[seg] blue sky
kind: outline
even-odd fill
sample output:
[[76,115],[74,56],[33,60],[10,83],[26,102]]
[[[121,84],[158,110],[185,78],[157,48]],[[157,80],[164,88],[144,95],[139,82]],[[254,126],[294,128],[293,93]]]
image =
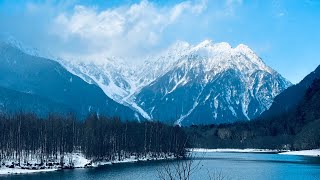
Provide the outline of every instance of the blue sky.
[[320,19],[320,1],[316,0],[193,0],[186,1],[180,0],[175,1],[149,0],[140,1],[136,0],[95,0],[45,1],[33,0],[29,1],[17,0],[0,0],[0,33],[9,34],[28,45],[64,57],[73,57],[78,56],[91,57],[100,52],[117,56],[138,57],[144,54],[161,50],[178,40],[186,41],[192,44],[196,44],[206,39],[210,39],[216,42],[224,41],[236,46],[241,43],[248,45],[270,66],[279,72],[293,83],[297,83],[307,74],[316,68],[320,63]]

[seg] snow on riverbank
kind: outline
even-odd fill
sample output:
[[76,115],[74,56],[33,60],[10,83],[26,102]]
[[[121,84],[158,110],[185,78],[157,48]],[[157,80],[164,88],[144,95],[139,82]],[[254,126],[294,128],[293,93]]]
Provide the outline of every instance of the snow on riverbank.
[[283,155],[294,155],[307,156],[320,157],[320,149],[308,150],[295,151],[281,150],[262,149],[207,149],[199,148],[195,148],[193,149],[188,149],[192,152],[230,152],[249,153],[277,153]]
[[[0,170],[0,175],[13,174],[24,174],[42,172],[47,172],[56,171],[62,168],[60,166],[58,161],[52,161],[45,163],[41,164],[40,160],[33,158],[29,157],[21,161],[22,162],[28,162],[26,163],[22,163],[19,165],[18,161],[12,160],[6,160],[2,162],[1,161]],[[72,154],[68,154],[64,156],[65,162],[65,167],[82,168],[84,167],[91,162],[91,161],[87,159],[80,153],[74,153]]]
[[1,167],[0,170],[0,177],[1,175],[12,174],[25,174],[34,173],[45,172],[49,172],[59,170],[57,169],[45,169],[33,170],[25,169],[17,168],[13,168]]
[[[86,159],[84,155],[80,153],[72,153],[74,154],[69,154],[64,157],[67,163],[65,163],[65,167],[80,168],[92,167],[96,167],[104,165],[109,165],[121,163],[132,163],[142,161],[150,161],[161,160],[172,159],[176,158],[172,155],[164,155],[160,157],[155,158],[148,155],[146,157],[142,158],[137,158],[136,156],[132,156],[121,160],[109,161],[104,161],[92,162],[91,160],[87,159]],[[19,164],[16,162],[7,160],[4,164],[0,165],[0,178],[2,176],[1,175],[20,174],[36,173],[41,172],[47,172],[56,171],[62,168],[58,164],[60,163],[54,162],[50,163],[46,163],[46,165],[39,165],[39,163],[37,160],[33,160],[29,161],[29,165],[25,164],[23,164],[20,166],[16,165]],[[68,163],[69,159],[72,164]],[[15,164],[14,166],[11,164]],[[11,168],[9,167],[12,166]]]
[[292,151],[281,153],[279,154],[286,155],[298,155],[307,156],[320,157],[320,149],[315,149],[313,150],[308,150],[296,151]]
[[193,149],[189,149],[190,151],[195,152],[232,152],[249,153],[278,153],[279,151],[279,150],[263,149],[207,149],[199,148],[195,148]]

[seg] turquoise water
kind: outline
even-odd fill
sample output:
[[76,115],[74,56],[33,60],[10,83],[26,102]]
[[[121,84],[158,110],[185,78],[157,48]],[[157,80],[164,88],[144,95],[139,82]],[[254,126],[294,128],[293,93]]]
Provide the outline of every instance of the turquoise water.
[[[209,179],[209,174],[220,173],[227,179],[247,179],[258,180],[281,179],[297,179],[306,180],[311,179],[316,180],[320,180],[320,158],[316,157],[308,157],[284,155],[272,154],[250,153],[195,153],[193,164],[200,164],[190,179],[203,180]],[[0,176],[0,179],[11,179],[18,180],[22,179],[39,180],[52,180],[56,179],[65,180],[69,179],[84,180],[90,179],[95,180],[105,179],[120,180],[144,180],[157,179],[159,170],[168,164],[177,163],[176,161],[163,161],[159,162],[145,162],[121,164],[112,165],[89,169],[84,169],[66,170],[54,172],[42,173],[26,175],[22,175]]]

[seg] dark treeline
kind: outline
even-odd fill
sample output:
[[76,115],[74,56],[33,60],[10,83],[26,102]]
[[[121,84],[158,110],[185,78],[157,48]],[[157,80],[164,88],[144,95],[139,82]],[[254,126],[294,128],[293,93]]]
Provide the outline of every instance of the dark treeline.
[[303,98],[296,107],[282,114],[275,115],[266,119],[261,119],[243,122],[239,122],[232,124],[209,125],[205,126],[194,126],[187,128],[185,128],[188,134],[192,134],[193,139],[190,141],[194,147],[221,148],[255,148],[278,149],[289,149],[293,150],[310,149],[315,149],[320,147],[320,79],[316,79],[307,90]]
[[0,116],[0,161],[10,159],[17,160],[19,163],[26,158],[37,159],[41,159],[41,162],[51,159],[59,162],[63,160],[64,155],[68,153],[82,153],[89,159],[94,161],[105,160],[120,160],[132,156],[139,158],[147,157],[164,157],[167,155],[178,157],[184,156],[187,138],[183,130],[179,127],[168,126],[158,122],[123,122],[116,118],[109,118],[92,114],[87,117],[84,121],[79,121],[72,115],[67,116],[49,115],[47,119],[40,118],[33,114],[23,113],[19,113],[14,115],[4,115]]

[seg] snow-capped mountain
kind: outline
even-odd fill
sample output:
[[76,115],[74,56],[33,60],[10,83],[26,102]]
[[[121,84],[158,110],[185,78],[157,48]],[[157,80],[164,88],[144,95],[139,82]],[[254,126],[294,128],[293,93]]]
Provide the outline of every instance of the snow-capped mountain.
[[106,58],[102,63],[70,61],[61,61],[62,64],[70,71],[90,83],[95,83],[101,87],[108,96],[118,102],[131,107],[136,110],[147,119],[155,119],[171,123],[182,124],[199,124],[231,122],[238,120],[249,120],[259,115],[271,105],[274,97],[291,85],[291,84],[278,73],[266,65],[250,48],[245,45],[241,44],[234,48],[227,43],[214,43],[208,40],[206,40],[197,45],[191,45],[185,42],[180,42],[176,43],[163,52],[157,55],[148,57],[142,65],[129,66],[122,60],[114,58]]
[[248,120],[257,116],[270,107],[274,97],[288,87],[290,83],[284,79],[281,75],[264,64],[262,60],[249,48],[242,44],[233,49],[228,43],[213,43],[207,40],[195,46],[189,46],[174,63],[174,65],[167,69],[165,73],[161,76],[135,94],[135,101],[140,106],[149,114],[151,118],[183,125],[233,122],[237,120]]
[[214,43],[210,40],[206,40],[196,45],[192,45],[181,41],[174,44],[161,53],[147,57],[143,63],[133,65],[120,58],[106,56],[98,61],[91,59],[84,60],[55,58],[52,56],[44,55],[31,48],[27,48],[17,41],[11,40],[10,43],[27,53],[38,56],[54,59],[64,66],[68,71],[76,75],[88,83],[98,85],[106,95],[115,101],[131,108],[138,112],[146,119],[154,119],[166,122],[186,125],[231,122],[238,120],[248,120],[256,117],[271,106],[274,97],[292,84],[286,80],[278,73],[266,65],[248,46],[241,44],[234,48],[227,43]]
[[[25,53],[30,55],[39,57],[43,57],[47,58],[47,56],[50,56],[46,54],[45,56],[44,52],[42,52],[39,50],[35,48],[31,47],[28,46],[23,43],[15,38],[16,37],[6,34],[0,33],[0,43],[4,43],[9,45],[20,50]],[[51,59],[53,58],[48,58]]]
[[39,115],[46,115],[49,113],[65,113],[72,112],[78,117],[82,119],[92,112],[108,116],[116,116],[126,120],[143,119],[137,112],[126,106],[122,105],[107,97],[100,87],[88,84],[77,76],[71,73],[58,63],[52,60],[27,54],[18,47],[6,42],[0,42],[0,95],[0,111],[13,112],[20,110],[37,113]]

